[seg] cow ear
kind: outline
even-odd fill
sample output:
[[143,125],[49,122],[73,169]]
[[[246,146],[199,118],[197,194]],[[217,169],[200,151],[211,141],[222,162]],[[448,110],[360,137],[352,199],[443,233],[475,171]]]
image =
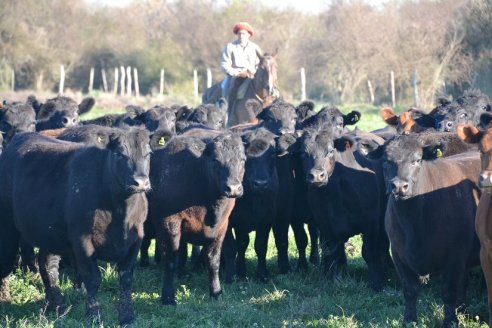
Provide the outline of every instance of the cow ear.
[[295,133],[288,133],[282,135],[276,139],[276,152],[278,157],[284,156],[290,153],[291,154],[297,153],[299,150],[299,143],[297,142],[298,138],[297,139],[298,135]]
[[29,95],[27,99],[26,104],[30,105],[34,110],[36,114],[38,113],[42,105],[37,99],[34,95]]
[[357,111],[353,111],[345,115],[343,115],[343,124],[346,125],[353,125],[357,123],[360,119],[361,117],[361,113]]
[[128,116],[132,119],[133,119],[140,115],[144,113],[146,111],[142,107],[133,105],[129,105],[125,107],[125,110]]
[[470,124],[468,125],[460,124],[457,126],[457,130],[456,133],[458,134],[459,138],[468,143],[478,143],[482,138],[483,134],[479,129],[474,126]]
[[347,135],[343,135],[343,136],[339,138],[334,140],[334,144],[335,148],[338,152],[343,152],[347,150],[353,150],[352,147],[354,146],[355,142],[355,141],[352,136]]
[[166,130],[159,130],[155,132],[151,135],[150,141],[150,145],[152,150],[157,150],[163,148],[167,143],[174,135],[172,131]]
[[357,141],[356,147],[360,154],[365,155],[363,156],[368,156],[380,148],[382,146],[370,138],[365,138],[361,137],[363,138],[358,138]]
[[423,154],[422,159],[425,160],[433,160],[439,158],[443,156],[443,147],[444,146],[439,143],[438,144],[432,145],[428,145],[423,147]]
[[95,104],[95,99],[92,97],[87,97],[82,100],[82,101],[78,106],[78,114],[81,115],[87,113],[92,109]]
[[380,115],[382,118],[388,125],[393,126],[397,126],[398,124],[398,117],[392,108],[388,107],[384,107],[386,108],[382,108],[380,112]]
[[41,105],[39,111],[36,112],[36,118],[46,118],[48,117],[54,113],[56,109],[56,105],[54,101],[50,101],[46,103]]

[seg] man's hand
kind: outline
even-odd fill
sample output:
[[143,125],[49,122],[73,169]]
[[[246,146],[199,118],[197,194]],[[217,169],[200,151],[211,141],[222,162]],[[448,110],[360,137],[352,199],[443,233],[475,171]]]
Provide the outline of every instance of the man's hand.
[[240,72],[239,72],[237,76],[238,77],[244,78],[248,78],[250,75],[249,71],[248,70],[244,70]]

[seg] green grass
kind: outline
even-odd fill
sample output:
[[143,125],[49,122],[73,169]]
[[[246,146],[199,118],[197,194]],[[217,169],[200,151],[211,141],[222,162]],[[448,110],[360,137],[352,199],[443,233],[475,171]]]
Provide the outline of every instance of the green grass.
[[[177,279],[177,307],[162,306],[159,297],[162,284],[162,271],[154,263],[148,268],[135,268],[133,295],[136,315],[135,327],[334,327],[401,327],[404,307],[404,301],[399,281],[394,270],[389,274],[382,292],[374,293],[367,286],[367,267],[361,256],[361,237],[357,236],[351,239],[355,249],[348,257],[348,267],[345,276],[336,282],[325,276],[318,267],[311,265],[307,273],[293,272],[286,275],[278,274],[274,241],[271,235],[267,257],[271,279],[266,284],[253,279],[228,285],[223,283],[223,296],[219,301],[210,300],[208,294],[208,278],[206,272],[191,273]],[[0,327],[80,327],[84,324],[85,298],[83,292],[74,289],[68,274],[61,274],[61,289],[70,308],[61,316],[44,311],[43,286],[39,275],[17,271],[10,277],[12,303],[0,305]],[[484,321],[488,320],[488,311],[486,291],[480,268],[474,268],[471,272],[468,293],[468,316],[460,316],[460,325],[464,327],[486,327]],[[439,327],[443,319],[443,306],[440,295],[440,278],[436,275],[423,287],[418,301],[419,327]],[[118,284],[114,266],[102,263],[103,280],[99,294],[104,328],[117,326],[117,306]],[[362,111],[361,128],[368,130],[385,126],[377,115],[380,109],[364,106],[347,106],[341,108],[343,112],[357,110]],[[253,248],[254,236],[253,233],[247,255],[248,272],[253,275],[257,263]],[[289,249],[292,268],[296,267],[297,251],[291,233]],[[96,109],[94,115],[99,115],[106,109]]]
[[[275,246],[271,235],[267,257],[271,279],[266,283],[258,282],[252,277],[245,281],[222,285],[224,294],[219,301],[209,300],[207,276],[206,272],[190,273],[177,279],[177,307],[162,306],[159,298],[162,281],[162,271],[153,262],[149,268],[136,268],[134,279],[133,297],[137,317],[135,327],[400,327],[402,323],[403,297],[399,282],[394,270],[389,273],[383,292],[374,293],[367,286],[367,268],[360,255],[361,239],[359,235],[351,239],[356,251],[349,253],[347,272],[343,278],[335,282],[324,275],[318,267],[311,265],[307,273],[294,272],[280,276],[277,271]],[[11,290],[13,297],[11,304],[2,304],[0,308],[0,327],[80,327],[84,321],[85,297],[82,292],[74,289],[68,274],[62,275],[61,286],[67,302],[71,307],[66,314],[59,316],[43,311],[43,287],[39,275],[17,271],[10,279]],[[470,286],[468,293],[468,316],[460,316],[460,325],[467,327],[486,327],[483,321],[488,319],[486,294],[479,267],[471,270]],[[419,319],[418,327],[438,327],[443,318],[443,309],[440,297],[440,278],[432,276],[429,283],[423,287],[418,303]],[[104,328],[117,326],[117,298],[118,290],[117,275],[112,265],[101,263],[103,281],[99,294]],[[256,264],[254,252],[250,244],[247,256],[248,273],[253,276]],[[295,245],[291,241],[289,251],[291,263],[295,269],[297,255]]]

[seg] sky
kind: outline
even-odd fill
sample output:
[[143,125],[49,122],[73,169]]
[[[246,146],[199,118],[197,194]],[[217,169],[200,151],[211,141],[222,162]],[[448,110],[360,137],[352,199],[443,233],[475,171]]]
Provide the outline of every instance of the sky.
[[[293,7],[294,8],[305,13],[310,13],[315,14],[325,10],[330,2],[330,0],[260,0],[259,2],[264,5],[279,8]],[[125,6],[135,0],[85,0],[86,2],[99,5],[106,6]],[[368,3],[375,6],[379,6],[384,3],[391,1],[392,0],[367,0]],[[221,0],[218,2],[229,2],[226,0]]]

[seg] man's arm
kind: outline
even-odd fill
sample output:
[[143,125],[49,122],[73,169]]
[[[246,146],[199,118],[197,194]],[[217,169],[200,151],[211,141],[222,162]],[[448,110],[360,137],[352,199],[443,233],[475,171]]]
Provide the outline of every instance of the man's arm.
[[221,67],[225,73],[231,76],[237,76],[241,71],[241,69],[235,68],[231,65],[233,65],[232,60],[232,44],[230,43],[225,47],[221,57]]

